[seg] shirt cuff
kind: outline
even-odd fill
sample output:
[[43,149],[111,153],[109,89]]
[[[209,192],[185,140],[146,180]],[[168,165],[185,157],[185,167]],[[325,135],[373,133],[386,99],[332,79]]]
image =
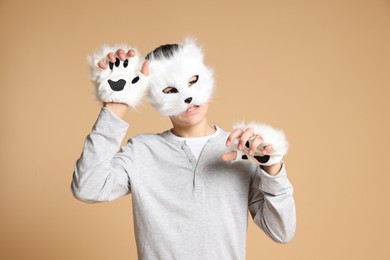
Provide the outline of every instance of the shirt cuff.
[[267,173],[262,169],[259,166],[260,175],[261,179],[260,184],[260,190],[266,193],[274,195],[278,195],[286,193],[288,189],[289,190],[292,189],[292,185],[288,179],[285,167],[285,166],[284,162],[280,171],[277,175],[273,176],[272,176]]
[[102,107],[102,108],[96,121],[93,127],[94,132],[95,131],[99,131],[107,133],[114,134],[126,133],[127,130],[129,126],[130,125],[119,117],[113,112],[110,109]]

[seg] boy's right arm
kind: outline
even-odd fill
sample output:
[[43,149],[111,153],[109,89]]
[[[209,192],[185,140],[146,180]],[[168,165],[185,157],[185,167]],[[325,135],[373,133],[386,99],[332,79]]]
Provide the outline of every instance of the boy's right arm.
[[95,202],[110,201],[130,193],[130,180],[126,168],[126,159],[124,155],[118,156],[117,153],[128,128],[128,124],[107,108],[102,108],[98,118],[91,132],[86,138],[81,156],[77,161],[75,165],[71,187],[74,196],[81,201],[92,203]]
[[[136,62],[134,50],[129,50],[126,54],[123,49],[119,49],[115,52],[109,52],[106,56],[102,56],[101,52],[90,57],[90,63],[94,82],[96,86],[97,95],[104,104],[97,120],[91,132],[86,138],[81,156],[77,161],[74,170],[71,189],[75,197],[80,200],[87,202],[97,202],[113,200],[129,193],[130,191],[130,181],[126,169],[125,160],[126,154],[117,155],[119,148],[128,128],[128,124],[122,119],[126,112],[128,106],[135,107],[142,96],[142,92],[135,92],[128,87],[130,83],[128,75],[118,75],[122,78],[126,79],[127,84],[122,91],[115,91],[111,90],[111,83],[120,82],[119,76],[112,71],[113,63],[116,59],[130,67],[132,62]],[[144,88],[143,84],[144,76],[148,76],[148,62],[144,62],[139,74],[142,79],[136,87]],[[140,67],[134,64],[132,73],[137,74],[136,69]],[[112,77],[105,77],[111,73]],[[140,97],[133,97],[137,95]]]

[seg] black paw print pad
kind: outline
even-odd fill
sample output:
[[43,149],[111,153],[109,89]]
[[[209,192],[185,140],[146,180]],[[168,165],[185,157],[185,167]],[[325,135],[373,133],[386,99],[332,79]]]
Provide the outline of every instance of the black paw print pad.
[[[269,155],[266,155],[262,156],[254,156],[254,157],[259,163],[263,163],[263,164],[268,162],[270,158],[270,156]],[[250,143],[247,141],[245,145],[248,148],[250,148]],[[242,157],[243,160],[247,160],[248,158],[248,156],[244,155]]]
[[[122,79],[120,79],[116,81],[110,80],[109,78],[108,83],[110,87],[113,91],[122,91],[124,88],[126,84],[126,80]],[[109,67],[112,71],[113,70],[115,65],[115,67],[119,67],[121,64],[120,60],[117,57],[115,63],[109,62]],[[125,69],[128,65],[128,59],[127,59],[122,62],[123,66]],[[135,84],[139,79],[138,75],[137,77],[132,80],[132,84]]]
[[[254,156],[254,157],[259,163],[263,163],[263,164],[268,162],[270,158],[270,156],[269,155],[266,155],[262,156]],[[242,159],[245,160],[249,159],[248,158],[248,156],[246,155],[242,155]]]

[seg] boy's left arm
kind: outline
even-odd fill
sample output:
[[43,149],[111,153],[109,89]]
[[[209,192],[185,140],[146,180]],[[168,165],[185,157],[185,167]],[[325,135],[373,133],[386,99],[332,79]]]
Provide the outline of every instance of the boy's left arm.
[[285,166],[283,163],[279,172],[273,176],[268,173],[264,170],[260,168],[258,170],[252,177],[248,203],[249,211],[255,223],[273,240],[280,243],[287,243],[291,241],[295,233],[296,227],[296,217],[295,202],[293,196],[293,187],[287,177]]
[[245,124],[242,123],[235,126],[226,143],[228,147],[232,147],[232,151],[223,155],[222,159],[226,161],[249,161],[258,165],[257,170],[252,176],[248,204],[249,210],[254,221],[273,240],[280,243],[288,243],[294,237],[296,226],[296,215],[295,204],[293,196],[293,188],[287,177],[286,170],[282,160],[288,149],[288,144],[283,132],[275,129],[267,125],[255,123]]

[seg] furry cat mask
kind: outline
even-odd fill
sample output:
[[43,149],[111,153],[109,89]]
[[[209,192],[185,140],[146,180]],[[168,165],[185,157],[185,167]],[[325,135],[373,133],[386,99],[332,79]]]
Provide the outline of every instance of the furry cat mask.
[[184,43],[180,45],[174,44],[161,46],[146,56],[146,59],[150,60],[148,81],[149,85],[149,95],[151,104],[163,115],[168,116],[173,116],[178,115],[192,108],[208,102],[211,98],[214,85],[213,71],[204,64],[202,51],[195,43],[193,39],[186,39]]

